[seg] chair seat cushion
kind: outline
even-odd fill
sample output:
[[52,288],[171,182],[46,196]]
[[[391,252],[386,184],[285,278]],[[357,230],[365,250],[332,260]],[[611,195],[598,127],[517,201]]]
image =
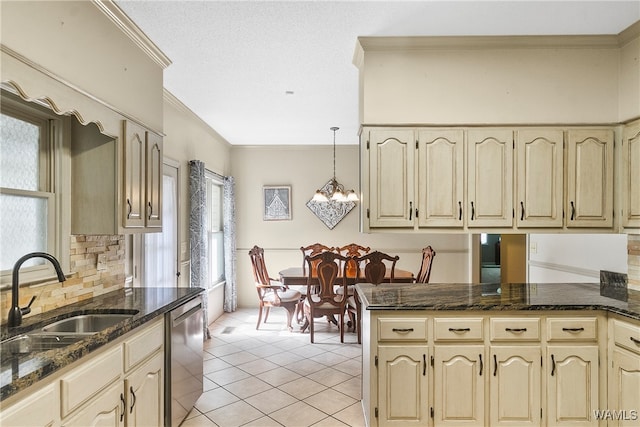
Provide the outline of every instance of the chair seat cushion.
[[307,293],[307,286],[305,285],[293,285],[288,287],[291,290],[295,290],[299,292],[303,295],[306,295]]
[[[279,291],[277,293],[282,303],[283,302],[295,302],[300,300],[301,296],[300,292],[294,290],[290,290]],[[264,301],[266,302],[275,303],[275,293],[269,293],[264,297]]]
[[[312,302],[317,303],[321,300],[320,299],[317,295],[311,295],[311,298],[307,297],[307,299],[305,299],[304,304],[307,307],[311,306],[310,305],[309,300],[314,301]],[[336,308],[336,306],[329,303],[330,302],[326,302],[319,305],[315,305],[315,308],[325,309],[328,308]],[[335,296],[334,300],[337,304],[341,303],[343,297],[339,296]]]

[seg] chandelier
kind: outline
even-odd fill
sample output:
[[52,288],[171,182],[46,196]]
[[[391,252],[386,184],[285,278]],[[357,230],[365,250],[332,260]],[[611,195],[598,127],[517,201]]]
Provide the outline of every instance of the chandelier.
[[354,190],[345,191],[344,186],[337,181],[335,172],[336,152],[336,143],[335,134],[339,127],[332,127],[329,129],[333,131],[333,177],[322,189],[318,189],[311,200],[318,202],[328,202],[329,200],[337,202],[354,202],[359,200]]

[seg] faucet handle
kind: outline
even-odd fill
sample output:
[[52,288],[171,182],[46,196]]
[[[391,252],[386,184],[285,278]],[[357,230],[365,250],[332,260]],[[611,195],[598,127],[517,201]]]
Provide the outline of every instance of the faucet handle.
[[20,308],[20,311],[22,315],[29,314],[31,311],[31,306],[35,300],[36,298],[35,294],[31,299],[27,306],[25,307]]

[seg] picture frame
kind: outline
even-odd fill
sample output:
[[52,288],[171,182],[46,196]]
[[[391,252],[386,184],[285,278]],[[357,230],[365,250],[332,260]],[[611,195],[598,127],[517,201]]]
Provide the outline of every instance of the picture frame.
[[291,186],[281,185],[275,186],[263,186],[263,198],[264,202],[263,207],[263,221],[278,221],[291,220]]

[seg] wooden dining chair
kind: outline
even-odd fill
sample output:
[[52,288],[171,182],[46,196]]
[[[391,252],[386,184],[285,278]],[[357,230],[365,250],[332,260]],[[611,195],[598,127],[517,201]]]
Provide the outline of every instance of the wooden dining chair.
[[[400,257],[396,256],[392,256],[382,252],[375,251],[368,254],[355,258],[358,269],[356,277],[356,281],[364,283],[371,283],[377,286],[385,280],[387,269],[389,269],[389,283],[393,283],[395,272],[395,266]],[[347,313],[357,335],[358,343],[361,344],[361,304],[357,292],[347,298]],[[364,265],[364,274],[361,274],[360,265]]]
[[[347,297],[347,280],[345,274],[345,267],[340,268],[340,264],[348,259],[336,252],[325,251],[313,256],[306,256],[305,260],[310,271],[315,264],[316,277],[309,276],[307,280],[307,297],[304,302],[304,310],[305,322],[302,328],[303,333],[309,326],[311,343],[314,343],[314,319],[323,316],[338,316],[338,325],[340,332],[340,341],[344,343],[344,316],[346,311]],[[342,289],[341,293],[337,293],[336,284]]]
[[344,256],[350,259],[346,262],[347,266],[346,272],[348,278],[355,278],[357,273],[357,268],[355,258],[366,254],[370,252],[370,247],[364,247],[354,243],[350,244],[336,248],[337,252]]
[[[311,257],[326,251],[331,252],[336,251],[336,247],[329,247],[320,243],[316,243],[303,247],[299,247],[302,253],[303,265],[303,275],[307,275],[307,268],[306,257],[309,256]],[[315,274],[315,266],[320,262],[319,260],[313,264],[314,268],[308,270]]]
[[259,299],[259,313],[256,328],[258,330],[262,320],[263,308],[264,310],[264,323],[266,323],[269,313],[270,307],[282,307],[286,309],[287,313],[287,326],[290,332],[292,328],[291,322],[295,312],[302,300],[302,296],[300,292],[296,290],[289,289],[280,282],[271,278],[268,273],[264,258],[264,249],[255,245],[249,252],[252,264],[255,284]]
[[419,271],[418,271],[415,282],[418,283],[429,283],[432,264],[436,253],[430,245],[422,249],[422,260]]

